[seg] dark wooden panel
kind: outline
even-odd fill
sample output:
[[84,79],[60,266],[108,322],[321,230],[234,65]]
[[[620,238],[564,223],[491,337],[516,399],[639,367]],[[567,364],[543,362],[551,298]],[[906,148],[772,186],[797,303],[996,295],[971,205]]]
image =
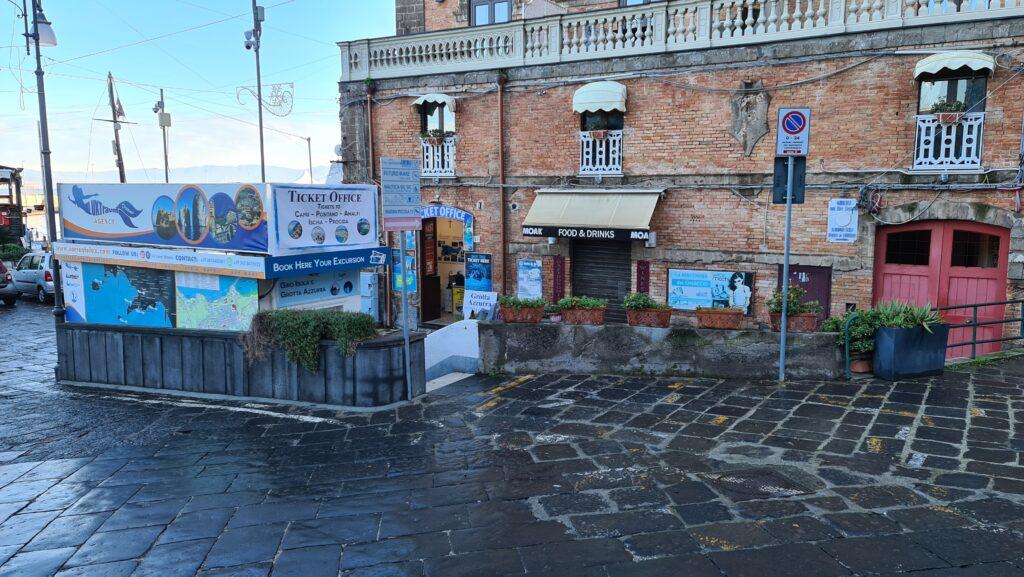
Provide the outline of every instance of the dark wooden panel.
[[163,388],[173,390],[182,390],[183,386],[182,347],[182,338],[174,336],[168,336],[163,339],[161,355],[162,367],[162,380]]
[[202,343],[203,355],[203,392],[214,394],[225,394],[227,390],[226,384],[227,362],[225,351],[225,345],[222,340],[204,339]]
[[142,349],[142,339],[140,334],[129,334],[125,333],[123,340],[123,349],[125,373],[125,384],[132,386],[143,386]]
[[355,396],[353,374],[354,366],[351,357],[343,356],[336,351],[326,350],[324,356],[325,387],[326,391],[325,402],[332,404],[353,405]]
[[91,382],[105,384],[109,383],[108,377],[106,353],[105,333],[101,331],[89,331],[88,335],[89,341],[89,350],[91,355],[90,366]]
[[285,400],[297,400],[297,387],[298,375],[297,377],[298,366],[288,361],[285,351],[276,349],[273,353],[273,398]]
[[195,338],[184,338],[182,341],[182,390],[196,392],[201,392],[203,388],[203,361],[202,340]]
[[151,335],[147,334],[142,336],[143,385],[152,388],[162,388],[162,367],[161,342],[163,337],[159,335]]
[[89,338],[88,331],[75,331],[73,334],[73,345],[72,347],[75,361],[74,366],[74,380],[82,382],[88,382],[91,378],[91,371],[90,367],[91,361],[91,356],[89,348]]
[[316,373],[311,373],[304,368],[299,367],[297,371],[297,400],[308,402],[324,403],[326,398],[325,366],[326,362],[325,358],[332,351],[324,349],[329,349],[333,347],[321,347],[321,353],[320,364]]
[[105,342],[108,383],[120,385],[125,384],[125,362],[123,342],[123,334],[109,332],[105,334]]
[[248,372],[248,395],[256,397],[273,398],[273,355],[268,355],[267,357],[250,365]]
[[248,396],[248,375],[243,350],[240,342],[236,341],[226,341],[225,344],[227,360],[227,393],[236,396]]
[[64,329],[58,327],[56,334],[57,356],[57,380],[68,380],[68,371],[70,367],[70,362],[68,358],[68,354],[69,348],[67,344],[68,338],[67,339],[68,332]]

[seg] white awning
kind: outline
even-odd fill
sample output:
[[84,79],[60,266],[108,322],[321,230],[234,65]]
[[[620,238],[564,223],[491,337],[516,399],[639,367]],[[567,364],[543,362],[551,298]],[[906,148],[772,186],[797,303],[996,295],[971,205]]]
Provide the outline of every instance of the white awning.
[[437,93],[431,93],[418,97],[412,104],[413,106],[418,107],[425,103],[445,104],[448,110],[455,112],[456,108],[456,99],[453,97],[445,94]]
[[992,56],[980,52],[968,51],[948,51],[928,56],[917,63],[914,76],[917,78],[924,74],[937,74],[945,70],[956,70],[966,66],[976,72],[994,70],[995,62]]
[[577,227],[606,229],[649,230],[651,218],[663,190],[637,189],[629,190],[592,189],[588,190],[540,189],[522,225],[536,227]]
[[626,112],[626,100],[627,90],[624,85],[613,81],[602,81],[585,84],[575,92],[573,98],[573,111],[577,113],[605,111],[616,111]]

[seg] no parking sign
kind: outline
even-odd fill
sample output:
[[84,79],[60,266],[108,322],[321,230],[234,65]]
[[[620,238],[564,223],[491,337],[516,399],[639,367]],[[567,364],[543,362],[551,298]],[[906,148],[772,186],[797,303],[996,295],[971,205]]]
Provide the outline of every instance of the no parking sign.
[[804,108],[800,109],[779,109],[777,148],[777,156],[807,156],[808,152],[810,128],[810,109]]

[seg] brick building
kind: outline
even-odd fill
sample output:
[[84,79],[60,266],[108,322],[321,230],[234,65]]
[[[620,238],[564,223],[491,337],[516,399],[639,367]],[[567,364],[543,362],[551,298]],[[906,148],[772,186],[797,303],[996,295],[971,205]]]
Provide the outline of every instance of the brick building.
[[[420,158],[423,162],[423,201],[437,215],[447,211],[453,223],[472,220],[471,235],[420,239],[423,280],[441,276],[442,252],[472,249],[493,255],[495,291],[517,293],[521,259],[539,259],[544,297],[585,294],[619,300],[627,291],[640,290],[679,306],[677,321],[710,289],[714,303],[729,302],[740,284],[750,285],[751,325],[766,321],[764,301],[780,282],[785,209],[771,202],[778,108],[812,109],[806,202],[794,210],[793,276],[835,314],[891,297],[945,305],[1018,297],[1024,278],[1024,221],[1021,217],[1021,139],[1024,110],[1024,0],[733,0],[600,2],[581,0],[397,0],[399,37],[342,42],[341,120],[346,178],[352,182],[379,181],[380,157]],[[830,200],[856,200],[854,242],[830,242],[827,236]],[[435,317],[433,287],[420,291],[425,320]],[[958,112],[937,117],[935,104],[955,106],[964,103]],[[836,212],[838,225],[852,222],[851,212]],[[1002,318],[1001,306],[981,313]]]

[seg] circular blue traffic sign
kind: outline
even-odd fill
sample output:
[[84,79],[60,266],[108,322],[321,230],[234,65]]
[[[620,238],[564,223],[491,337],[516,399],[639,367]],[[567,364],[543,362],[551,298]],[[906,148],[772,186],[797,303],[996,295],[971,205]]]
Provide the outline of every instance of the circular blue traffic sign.
[[787,134],[794,135],[798,134],[804,130],[807,125],[807,120],[803,113],[796,111],[790,111],[783,116],[782,123],[782,128]]

